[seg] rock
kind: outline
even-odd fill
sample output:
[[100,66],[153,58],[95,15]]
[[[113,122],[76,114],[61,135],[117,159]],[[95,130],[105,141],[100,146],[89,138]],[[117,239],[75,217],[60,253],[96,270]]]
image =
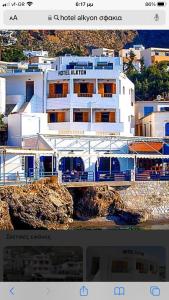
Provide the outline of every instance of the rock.
[[13,225],[12,225],[9,213],[9,208],[7,203],[5,202],[0,201],[0,230],[13,230]]
[[99,186],[97,187],[83,187],[78,189],[76,188],[72,189],[74,188],[69,189],[69,190],[73,197],[74,201],[74,216],[79,219],[84,220],[89,218],[98,217],[102,217],[107,216],[114,213],[118,208],[122,208],[123,206],[118,193],[112,189],[110,189],[106,186]]
[[69,220],[72,216],[73,212],[73,202],[72,198],[67,189],[59,185],[52,177],[52,180],[47,179],[31,184],[26,185],[21,187],[6,187],[0,188],[0,197],[1,201],[7,202],[9,206],[9,210],[12,222],[15,229],[57,229],[59,224],[68,224]]

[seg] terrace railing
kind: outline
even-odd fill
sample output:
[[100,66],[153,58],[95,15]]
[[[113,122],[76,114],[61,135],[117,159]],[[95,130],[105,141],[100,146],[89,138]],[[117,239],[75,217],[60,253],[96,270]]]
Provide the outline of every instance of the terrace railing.
[[96,174],[96,181],[131,181],[131,170],[126,170],[128,171],[117,172],[111,171],[113,172],[107,171],[98,171]]
[[78,93],[78,97],[93,97],[93,94],[91,93]]
[[169,170],[163,171],[164,170],[159,171],[149,170],[138,170],[135,177],[136,181],[168,181],[169,179]]

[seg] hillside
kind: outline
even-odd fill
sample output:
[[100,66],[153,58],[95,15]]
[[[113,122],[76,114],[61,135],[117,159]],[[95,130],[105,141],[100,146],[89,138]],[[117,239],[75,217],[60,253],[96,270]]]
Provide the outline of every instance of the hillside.
[[88,54],[91,48],[104,47],[109,48],[113,48],[116,50],[118,50],[125,46],[126,44],[131,42],[137,35],[136,31],[113,31],[100,30],[96,31],[70,30],[71,31],[67,30],[63,31],[20,31],[16,32],[16,36],[18,41],[18,45],[26,49],[43,49],[48,50],[51,56],[55,56],[59,52],[63,52],[66,50],[76,53],[81,55]]
[[[43,49],[48,51],[50,56],[54,56],[67,54],[82,55],[88,55],[91,51],[92,48],[104,47],[107,48],[112,48],[115,50],[119,50],[123,48],[127,48],[133,46],[133,44],[142,44],[146,47],[165,47],[169,48],[169,31],[159,30],[139,30],[137,31],[127,30],[62,30],[33,30],[29,31],[0,31],[0,42],[3,47],[1,50],[2,54],[2,61],[3,59],[3,53],[6,52],[6,49],[18,49],[21,53],[23,49],[29,50],[39,50]],[[20,60],[24,59],[15,53],[11,59],[15,59],[16,61],[17,55]],[[5,56],[5,59],[11,61],[9,56]]]

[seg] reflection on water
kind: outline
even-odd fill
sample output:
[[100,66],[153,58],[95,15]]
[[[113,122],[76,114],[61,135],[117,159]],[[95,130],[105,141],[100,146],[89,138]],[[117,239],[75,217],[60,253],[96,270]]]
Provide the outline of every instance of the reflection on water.
[[74,222],[70,224],[70,225],[69,229],[84,230],[127,230],[132,231],[137,230],[135,231],[150,230],[169,230],[169,223],[165,222],[158,222],[160,223],[150,222],[142,223],[135,225],[118,224],[112,219],[108,219],[104,217],[97,217],[99,218],[91,219],[86,221],[82,221],[74,220]]

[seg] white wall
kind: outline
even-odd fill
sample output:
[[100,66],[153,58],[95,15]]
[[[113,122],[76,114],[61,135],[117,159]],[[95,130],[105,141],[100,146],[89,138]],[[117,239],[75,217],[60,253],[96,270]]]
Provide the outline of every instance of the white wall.
[[147,48],[149,49],[142,50],[141,53],[141,58],[143,58],[145,66],[147,67],[151,65],[152,64],[151,55],[151,48]]
[[42,113],[36,114],[37,113],[32,114],[28,114],[16,113],[17,114],[12,114],[8,116],[8,145],[13,146],[22,146],[22,139],[24,136],[35,135],[38,133],[42,133],[46,131],[48,129],[47,120],[47,114],[40,114]]
[[144,108],[147,107],[153,107],[154,110],[152,111],[156,112],[160,112],[161,108],[164,107],[169,107],[169,101],[163,101],[165,102],[161,101],[137,101],[135,104],[135,114],[136,122],[137,124],[138,120],[144,117]]
[[143,129],[143,135],[144,133],[144,125],[146,125],[146,136],[150,136],[150,122],[152,125],[152,136],[157,137],[164,137],[165,135],[165,124],[168,123],[169,123],[169,112],[155,112],[142,119]]
[[[16,180],[17,178],[17,172],[25,174],[24,173],[24,171],[22,167],[22,156],[18,155],[7,154],[6,156],[5,165],[5,171],[6,177],[5,175],[6,180]],[[1,154],[0,155],[1,158],[0,163],[0,168],[1,180],[3,177],[3,158]]]
[[0,78],[0,114],[5,114],[6,106],[6,82],[5,78]]
[[9,103],[11,104],[15,101],[17,101],[16,96],[15,98],[16,94],[18,96],[19,95],[25,98],[25,102],[26,100],[26,81],[34,81],[34,100],[32,104],[32,108],[31,113],[37,112],[37,104],[38,106],[38,112],[43,112],[43,74],[41,73],[36,73],[36,74],[32,72],[33,73],[26,74],[26,76],[23,72],[22,74],[17,74],[17,73],[12,76],[6,76],[6,91],[9,101],[13,101]]
[[[133,94],[132,92],[131,94],[131,90],[135,91],[134,90],[134,84],[126,77],[121,76],[120,79],[120,87],[119,104],[119,108],[120,118],[119,122],[124,123],[124,129],[122,133],[121,131],[121,135],[129,136],[133,135],[133,131],[131,127],[131,119],[133,116],[133,107],[131,104],[133,101],[134,103]],[[123,93],[123,86],[125,89],[125,93]]]

